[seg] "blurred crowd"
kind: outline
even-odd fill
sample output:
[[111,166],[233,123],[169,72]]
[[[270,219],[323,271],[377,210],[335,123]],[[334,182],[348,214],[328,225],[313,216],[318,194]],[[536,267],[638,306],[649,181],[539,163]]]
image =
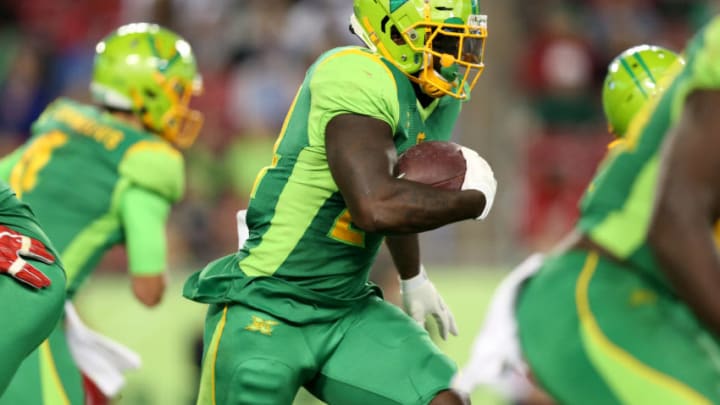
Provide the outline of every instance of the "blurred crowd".
[[[205,126],[196,144],[187,152],[188,184],[186,199],[173,213],[171,235],[174,264],[188,268],[236,249],[234,211],[245,206],[257,170],[270,162],[272,145],[307,66],[322,52],[334,46],[359,43],[347,30],[351,0],[27,0],[0,4],[0,153],[7,153],[27,138],[30,124],[49,101],[63,94],[86,102],[95,43],[117,25],[131,21],[155,21],[177,31],[193,45],[203,75],[204,91],[193,106],[205,113]],[[517,77],[515,90],[531,112],[533,127],[522,146],[524,188],[522,212],[509,235],[529,249],[543,248],[572,225],[578,199],[610,139],[603,120],[599,94],[608,61],[630,45],[649,43],[680,51],[690,35],[712,13],[705,1],[675,0],[515,0],[508,22],[491,16],[488,48],[503,46],[503,38],[492,35],[493,24],[513,24],[523,39],[512,53]],[[123,255],[111,253],[107,266],[124,269]]]

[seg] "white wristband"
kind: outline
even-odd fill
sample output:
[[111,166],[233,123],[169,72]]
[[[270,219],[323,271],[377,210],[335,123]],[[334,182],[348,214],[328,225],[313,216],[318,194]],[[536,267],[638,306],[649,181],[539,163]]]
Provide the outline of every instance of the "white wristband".
[[405,280],[401,279],[401,291],[406,292],[412,291],[418,288],[427,282],[429,279],[426,273],[423,265],[421,263],[419,273],[411,278]]

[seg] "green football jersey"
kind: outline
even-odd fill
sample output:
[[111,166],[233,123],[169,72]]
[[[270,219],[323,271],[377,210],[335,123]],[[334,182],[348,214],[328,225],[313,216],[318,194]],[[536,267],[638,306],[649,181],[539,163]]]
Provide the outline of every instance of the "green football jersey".
[[131,127],[97,108],[64,99],[60,99],[49,105],[32,127],[32,135],[10,174],[10,184],[20,198],[31,206],[43,228],[59,252],[64,264],[68,278],[68,294],[72,295],[108,249],[124,242],[123,222],[119,212],[120,197],[129,186],[138,186],[151,190],[172,202],[180,198],[184,188],[183,162],[181,154],[160,137]]
[[[368,282],[368,273],[383,240],[383,234],[364,232],[354,226],[346,205],[329,170],[325,147],[325,127],[332,118],[341,114],[358,114],[372,117],[388,123],[394,132],[394,143],[399,153],[424,140],[448,140],[460,110],[461,101],[448,97],[437,99],[425,109],[420,105],[410,80],[387,61],[363,48],[345,47],[331,50],[320,57],[310,68],[289,111],[275,146],[271,165],[263,169],[257,177],[248,208],[247,219],[250,235],[244,246],[237,254],[214,263],[188,281],[185,292],[187,297],[202,302],[242,302],[260,306],[261,300],[253,300],[253,296],[287,296],[304,298],[311,309],[317,306],[345,307],[375,292]],[[276,308],[261,308],[283,317],[297,318],[299,313],[287,314]]]
[[680,116],[687,95],[695,89],[720,89],[720,66],[714,58],[720,50],[720,18],[716,17],[694,37],[685,50],[685,67],[678,63],[671,69],[665,79],[672,82],[663,95],[647,103],[630,125],[626,141],[611,149],[581,202],[581,216],[577,227],[595,242],[620,259],[625,260],[663,282],[663,277],[658,273],[656,263],[647,243],[647,234],[650,223],[654,196],[656,188],[661,145],[666,135]]

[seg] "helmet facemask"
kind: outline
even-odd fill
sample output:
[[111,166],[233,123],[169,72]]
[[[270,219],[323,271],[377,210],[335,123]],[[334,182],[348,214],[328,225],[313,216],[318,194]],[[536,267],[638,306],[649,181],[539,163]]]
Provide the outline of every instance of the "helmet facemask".
[[405,74],[427,94],[433,97],[449,96],[460,99],[467,99],[484,69],[483,55],[487,33],[487,17],[478,13],[477,1],[471,0],[412,0],[404,2],[365,0],[355,0],[355,11],[351,18],[351,28],[371,50],[380,54]]
[[417,73],[417,82],[425,93],[433,97],[438,97],[446,95],[461,99],[467,99],[472,89],[476,84],[484,69],[484,51],[487,28],[485,16],[477,15],[473,25],[467,24],[421,22],[411,27],[412,30],[423,29],[427,37],[425,44],[422,48],[416,48],[409,41],[410,47],[423,54],[423,68]]
[[180,148],[187,148],[193,144],[203,124],[203,115],[198,111],[191,109],[189,105],[192,97],[202,93],[202,84],[198,81],[190,83],[177,77],[169,78],[159,72],[155,72],[153,78],[162,94],[150,94],[146,91],[143,97],[134,96],[134,109],[142,112],[141,117],[143,124]]

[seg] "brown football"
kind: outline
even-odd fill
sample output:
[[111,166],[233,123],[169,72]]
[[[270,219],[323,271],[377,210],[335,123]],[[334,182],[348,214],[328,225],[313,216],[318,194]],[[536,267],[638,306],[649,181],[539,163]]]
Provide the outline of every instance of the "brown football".
[[413,146],[400,155],[394,169],[394,173],[396,177],[430,185],[437,188],[460,191],[463,183],[466,169],[466,162],[462,154],[460,145],[452,142],[438,141],[426,141]]

